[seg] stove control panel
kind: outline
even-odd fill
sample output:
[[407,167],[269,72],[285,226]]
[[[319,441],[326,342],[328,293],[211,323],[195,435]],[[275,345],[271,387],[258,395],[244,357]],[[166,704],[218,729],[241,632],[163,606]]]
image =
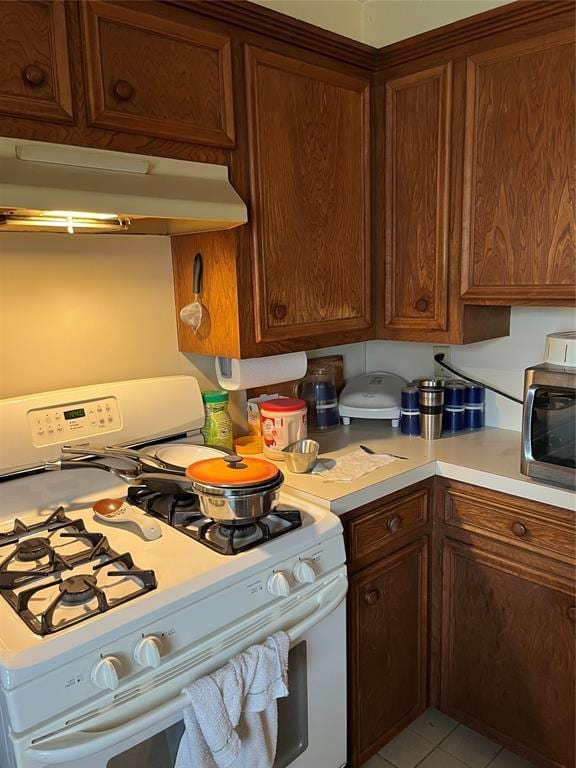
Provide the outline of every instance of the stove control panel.
[[106,398],[30,410],[27,415],[32,435],[32,442],[35,447],[64,443],[79,439],[107,433],[121,429],[122,425],[117,401],[115,397]]

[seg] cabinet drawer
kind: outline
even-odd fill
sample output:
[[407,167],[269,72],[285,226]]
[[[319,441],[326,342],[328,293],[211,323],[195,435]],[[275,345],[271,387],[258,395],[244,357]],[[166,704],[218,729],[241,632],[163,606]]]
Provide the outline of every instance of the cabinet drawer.
[[89,121],[94,126],[201,144],[229,147],[234,145],[230,43],[228,37],[134,10],[128,7],[111,5],[105,2],[86,2],[81,4],[88,94]]
[[0,2],[2,21],[0,28],[0,112],[21,117],[27,117],[54,122],[73,123],[73,111],[67,31],[67,11],[64,3],[26,0],[15,2]]
[[401,498],[393,500],[365,513],[348,523],[349,557],[352,561],[374,552],[395,539],[400,537],[426,523],[428,519],[428,488],[421,488]]
[[506,495],[482,493],[481,489],[475,488],[469,490],[448,488],[443,514],[445,524],[517,544],[531,550],[542,550],[549,554],[556,554],[563,557],[574,558],[576,554],[576,524],[567,520],[555,519],[549,516],[554,513],[554,508],[532,502],[524,501],[520,504],[515,504],[512,498]]

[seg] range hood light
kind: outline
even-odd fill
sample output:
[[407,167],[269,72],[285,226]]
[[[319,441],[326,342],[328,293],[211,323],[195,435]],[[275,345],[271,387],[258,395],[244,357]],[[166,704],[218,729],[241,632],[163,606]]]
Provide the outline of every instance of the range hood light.
[[0,226],[4,223],[8,223],[13,226],[65,229],[69,234],[74,234],[76,229],[89,229],[99,231],[108,231],[127,230],[131,223],[131,219],[127,217],[121,217],[116,214],[110,214],[64,211],[36,211],[28,213],[5,213],[0,215]]

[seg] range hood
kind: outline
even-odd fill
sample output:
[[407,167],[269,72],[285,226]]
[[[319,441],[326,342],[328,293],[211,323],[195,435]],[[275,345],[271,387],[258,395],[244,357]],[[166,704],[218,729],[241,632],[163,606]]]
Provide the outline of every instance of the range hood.
[[168,235],[227,229],[247,223],[247,210],[245,204],[229,182],[227,167],[216,165],[41,142],[0,138],[0,231],[20,231],[78,233],[115,233]]

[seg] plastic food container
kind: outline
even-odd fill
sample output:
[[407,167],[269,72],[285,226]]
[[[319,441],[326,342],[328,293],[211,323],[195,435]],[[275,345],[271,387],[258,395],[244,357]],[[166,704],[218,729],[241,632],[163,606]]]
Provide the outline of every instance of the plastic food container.
[[285,456],[282,452],[285,447],[307,437],[307,408],[304,400],[289,398],[279,398],[275,400],[263,403],[261,407],[261,417],[263,448],[264,455],[275,460],[284,460]]
[[233,441],[232,422],[228,410],[228,392],[221,390],[202,392],[205,412],[205,423],[201,431],[205,441],[209,445],[217,447],[220,446],[232,450],[233,448]]

